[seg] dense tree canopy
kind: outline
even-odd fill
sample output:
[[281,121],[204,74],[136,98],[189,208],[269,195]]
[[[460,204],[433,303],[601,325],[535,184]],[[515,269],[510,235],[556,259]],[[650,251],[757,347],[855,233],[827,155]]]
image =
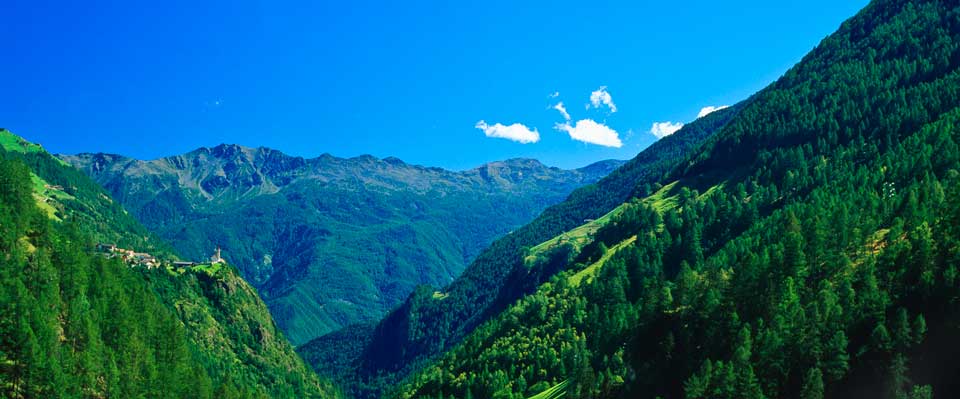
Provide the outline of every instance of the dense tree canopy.
[[623,162],[605,160],[573,171],[550,167],[531,159],[513,159],[489,163],[476,168],[458,172],[407,164],[395,158],[379,159],[368,155],[345,159],[328,155],[307,159],[288,155],[276,150],[224,144],[211,148],[202,148],[180,155],[145,161],[107,154],[60,156],[101,184],[143,224],[176,247],[179,254],[194,259],[208,256],[211,248],[219,246],[244,277],[259,290],[284,334],[297,345],[352,323],[375,322],[409,295],[418,284],[446,285],[494,239],[530,221],[546,207],[563,200],[573,189],[598,180]]
[[97,241],[108,240],[163,256],[173,256],[85,176],[42,151],[21,152],[6,141],[0,155],[0,359],[0,393],[10,398],[139,397],[201,398],[334,397],[337,391],[310,372],[277,330],[262,301],[231,267],[174,271],[167,268],[147,269],[128,265],[119,258],[109,259],[93,252]]
[[634,201],[619,208],[618,214],[592,235],[592,243],[577,250],[566,267],[537,289],[473,331],[461,344],[424,367],[393,392],[396,397],[529,397],[562,383],[568,397],[874,397],[919,398],[956,395],[951,380],[959,370],[951,359],[960,349],[949,337],[958,334],[957,213],[960,208],[960,84],[960,10],[945,2],[875,1],[819,46],[784,77],[748,101],[716,136]]
[[173,313],[163,306],[145,283],[120,262],[88,255],[90,243],[74,225],[55,226],[35,207],[29,169],[20,162],[0,159],[0,251],[3,255],[0,271],[0,303],[4,304],[0,318],[0,384],[6,397],[212,397],[214,384],[191,351],[184,330]]
[[689,152],[724,125],[739,106],[717,111],[687,126],[682,130],[658,142],[596,184],[589,185],[574,191],[566,201],[549,208],[529,224],[515,230],[494,242],[477,256],[464,273],[442,291],[443,302],[434,300],[436,288],[422,287],[378,323],[347,327],[346,332],[329,334],[301,346],[298,350],[323,375],[334,376],[354,394],[364,397],[378,397],[382,389],[418,367],[425,360],[453,346],[477,326],[544,282],[564,264],[544,264],[531,270],[523,267],[522,255],[526,249],[577,226],[587,219],[598,218],[636,193],[646,192],[681,160],[680,156]]

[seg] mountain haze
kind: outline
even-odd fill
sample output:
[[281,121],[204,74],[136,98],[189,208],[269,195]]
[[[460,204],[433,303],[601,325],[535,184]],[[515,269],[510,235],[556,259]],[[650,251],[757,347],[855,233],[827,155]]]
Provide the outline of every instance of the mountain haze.
[[487,243],[533,218],[546,207],[564,199],[574,188],[596,181],[622,164],[618,161],[605,161],[574,170],[553,169],[531,159],[512,159],[458,172],[406,164],[398,159],[363,156],[346,159],[325,155],[311,159],[289,156],[275,150],[221,144],[172,157],[143,161],[110,154],[84,154],[60,157],[78,167],[109,190],[131,213],[158,235],[172,243],[180,253],[192,259],[203,259],[217,246],[259,290],[279,324],[293,342],[298,344],[351,323],[376,321],[421,283],[440,287],[450,283]]

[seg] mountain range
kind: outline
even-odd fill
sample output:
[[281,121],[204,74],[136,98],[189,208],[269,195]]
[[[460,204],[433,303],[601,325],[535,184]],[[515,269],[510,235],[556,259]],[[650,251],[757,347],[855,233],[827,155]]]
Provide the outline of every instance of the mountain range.
[[333,377],[359,397],[379,397],[384,388],[392,386],[409,373],[424,367],[425,362],[457,344],[485,321],[501,312],[510,304],[535,291],[537,287],[568,265],[562,253],[543,261],[529,262],[527,256],[532,249],[587,222],[593,224],[622,203],[654,191],[662,177],[677,167],[685,156],[719,132],[743,106],[737,105],[710,114],[687,125],[681,130],[655,143],[600,181],[575,190],[567,200],[548,208],[530,223],[497,240],[484,250],[455,281],[439,291],[425,287],[413,293],[406,301],[377,323],[356,324],[301,345],[298,349],[302,356],[322,374]]
[[452,281],[489,242],[532,219],[546,207],[564,199],[574,188],[596,181],[620,165],[620,161],[602,161],[574,171],[552,168],[530,159],[512,159],[458,172],[407,164],[398,159],[363,156],[346,159],[325,155],[311,159],[289,156],[273,149],[223,145],[147,162],[110,154],[60,155],[63,160],[79,168],[105,187],[130,213],[187,258],[204,259],[216,246],[262,294],[278,323],[295,345],[353,323],[377,321],[421,284],[441,287]]
[[[392,158],[297,158],[268,149],[223,145],[150,162],[103,154],[51,157],[42,148],[0,129],[0,304],[0,360],[0,390],[10,397],[289,397],[553,399],[562,398],[867,398],[922,399],[960,396],[960,342],[960,120],[960,4],[933,0],[873,0],[773,83],[738,104],[701,116],[624,163],[606,162],[572,171],[547,168],[532,160],[509,160],[458,173],[409,165]],[[157,255],[161,267],[138,266],[97,252],[95,244],[107,242]],[[202,260],[218,245],[231,263],[207,262],[182,268],[169,265],[175,259]]]
[[951,2],[881,0],[872,2],[774,83],[739,104],[701,118],[654,145],[597,184],[580,189],[524,227],[493,243],[452,283],[440,291],[419,290],[376,325],[358,325],[307,343],[297,349],[320,373],[332,376],[357,397],[465,397],[527,398],[588,397],[788,398],[857,397],[924,398],[957,395],[955,357],[960,348],[946,338],[958,334],[957,220],[960,156],[957,125],[960,101],[960,9]]
[[[178,258],[174,250],[143,227],[98,185],[74,168],[53,157],[41,147],[0,128],[0,265],[0,393],[11,398],[50,397],[184,397],[207,398],[295,397],[340,398],[339,391],[309,370],[277,327],[263,301],[230,264],[206,265],[188,269],[169,266]],[[165,263],[148,267],[96,249],[106,242],[155,258]]]

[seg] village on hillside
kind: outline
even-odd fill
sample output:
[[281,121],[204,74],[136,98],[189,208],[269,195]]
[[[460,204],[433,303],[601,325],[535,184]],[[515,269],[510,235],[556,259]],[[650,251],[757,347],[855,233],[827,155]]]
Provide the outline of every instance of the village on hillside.
[[182,261],[171,261],[161,260],[151,254],[118,247],[116,244],[100,243],[96,245],[96,251],[107,258],[118,258],[131,267],[145,267],[149,269],[155,268],[161,266],[171,266],[175,268],[180,268],[191,267],[205,264],[210,265],[222,264],[227,262],[221,257],[221,250],[218,246],[213,254],[206,262]]

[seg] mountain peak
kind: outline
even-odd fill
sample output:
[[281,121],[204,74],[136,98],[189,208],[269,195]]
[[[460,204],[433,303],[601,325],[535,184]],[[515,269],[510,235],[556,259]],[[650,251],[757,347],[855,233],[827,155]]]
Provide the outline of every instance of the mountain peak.
[[604,176],[615,170],[627,162],[622,160],[609,159],[595,162],[586,166],[576,169],[582,173]]
[[375,162],[379,161],[379,158],[369,154],[363,154],[349,158],[349,160],[367,163]]
[[384,157],[383,161],[392,165],[396,166],[400,166],[407,165],[404,161],[396,157],[390,156],[385,158]]
[[540,161],[536,159],[530,158],[519,157],[517,158],[510,158],[501,162],[504,164],[509,165],[513,165],[531,167],[548,167]]
[[243,154],[249,153],[253,151],[253,149],[236,144],[229,144],[223,143],[214,147],[209,150],[210,154],[215,156],[219,158],[235,158]]

